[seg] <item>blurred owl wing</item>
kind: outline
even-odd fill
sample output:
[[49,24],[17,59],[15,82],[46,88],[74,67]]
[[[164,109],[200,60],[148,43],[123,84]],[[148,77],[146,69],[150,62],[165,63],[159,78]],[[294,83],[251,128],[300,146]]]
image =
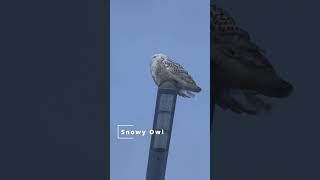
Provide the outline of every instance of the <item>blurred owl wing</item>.
[[264,50],[259,47],[254,43],[252,41],[248,33],[244,30],[238,27],[234,19],[224,10],[220,8],[215,9],[217,10],[212,9],[212,11],[216,11],[216,19],[214,22],[217,29],[218,36],[219,42],[218,42],[221,46],[221,50],[228,55],[236,59],[245,64],[249,67],[258,68],[268,71],[275,72],[273,67],[264,54]]
[[258,50],[264,52],[264,50],[260,48],[255,44],[252,42],[249,33],[237,25],[235,20],[224,10],[220,8],[215,9],[217,10],[213,9],[210,10],[215,12],[210,15],[216,17],[211,17],[211,19],[216,19],[212,21],[212,25],[216,28],[217,35],[218,33],[217,37],[222,43],[227,42],[231,43],[230,42],[234,43],[236,40],[237,44],[239,44],[250,49],[253,49]]
[[240,36],[250,39],[250,37],[248,33],[244,30],[238,26],[237,26],[236,22],[224,9],[211,7],[210,12],[210,18],[211,22],[210,27],[212,30],[213,28],[215,29],[217,34],[222,35],[227,35],[231,34]]
[[236,45],[237,41],[230,46],[228,47],[221,47],[221,51],[226,55],[233,58],[233,59],[237,59],[239,63],[246,65],[246,67],[259,69],[270,72],[275,73],[275,69],[269,61],[265,54],[262,52],[257,48],[253,48],[247,47],[243,45]]

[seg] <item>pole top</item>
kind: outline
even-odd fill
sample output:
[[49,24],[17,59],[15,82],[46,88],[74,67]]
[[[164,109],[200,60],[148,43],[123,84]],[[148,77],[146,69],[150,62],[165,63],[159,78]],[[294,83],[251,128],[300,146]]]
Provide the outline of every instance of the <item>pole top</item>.
[[177,89],[176,86],[176,82],[172,81],[165,81],[159,85],[159,88],[162,89],[172,89],[176,90]]

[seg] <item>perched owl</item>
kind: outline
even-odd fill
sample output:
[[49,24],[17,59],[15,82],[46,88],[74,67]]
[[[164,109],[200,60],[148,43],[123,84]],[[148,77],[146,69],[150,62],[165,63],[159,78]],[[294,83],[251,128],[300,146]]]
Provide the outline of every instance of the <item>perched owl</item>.
[[234,112],[240,113],[244,112],[250,114],[255,114],[260,111],[270,111],[271,105],[264,100],[263,96],[267,97],[284,98],[289,96],[293,89],[293,87],[290,83],[278,76],[275,70],[267,58],[264,51],[255,44],[250,38],[249,34],[244,30],[238,27],[234,19],[224,10],[216,7],[212,5],[210,10],[211,20],[210,31],[211,29],[211,71],[215,69],[215,72],[211,78],[215,78],[214,88],[216,89],[216,94],[217,98],[215,103],[224,109],[229,109]]
[[167,56],[163,54],[155,54],[152,58],[150,62],[150,68],[152,76],[153,79],[157,86],[160,86],[163,82],[168,81],[172,81],[176,83],[176,87],[178,88],[178,95],[182,96],[183,97],[190,97],[195,95],[191,92],[200,92],[201,88],[197,86],[195,82],[185,69],[179,64],[175,62]]

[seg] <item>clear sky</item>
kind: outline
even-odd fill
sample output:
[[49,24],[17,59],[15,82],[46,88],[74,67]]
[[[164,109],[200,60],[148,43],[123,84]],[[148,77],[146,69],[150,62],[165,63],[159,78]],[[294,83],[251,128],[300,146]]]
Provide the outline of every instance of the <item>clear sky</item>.
[[148,129],[152,127],[157,88],[151,77],[149,66],[149,61],[154,53],[164,53],[179,63],[191,74],[203,91],[195,96],[195,98],[187,99],[178,97],[177,101],[166,174],[166,180],[173,180],[182,179],[186,180],[203,179],[209,179],[210,156],[209,147],[209,120],[210,116],[209,109],[210,100],[209,69],[209,49],[210,45],[209,38],[209,0],[198,0],[197,2],[190,0],[111,0],[111,7],[111,83],[111,120],[110,124],[111,158],[111,180],[145,179],[150,141],[150,136],[137,138],[133,140],[117,140],[116,125],[121,124],[134,124],[136,129]]

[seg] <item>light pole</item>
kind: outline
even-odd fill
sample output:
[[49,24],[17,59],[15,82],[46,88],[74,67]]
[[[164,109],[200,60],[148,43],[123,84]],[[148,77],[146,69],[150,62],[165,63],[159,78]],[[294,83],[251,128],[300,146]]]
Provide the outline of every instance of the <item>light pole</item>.
[[147,171],[146,180],[165,180],[165,175],[167,160],[169,149],[171,135],[174,116],[176,102],[177,96],[177,90],[174,82],[166,81],[159,86],[157,94],[156,106],[155,110],[153,126],[153,130],[159,131],[163,130],[164,134],[153,134],[151,138]]

